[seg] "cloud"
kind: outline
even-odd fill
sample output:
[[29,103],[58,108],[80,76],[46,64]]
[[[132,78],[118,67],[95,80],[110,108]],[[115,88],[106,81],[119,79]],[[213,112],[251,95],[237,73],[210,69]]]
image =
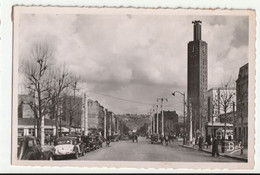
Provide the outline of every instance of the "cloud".
[[[58,64],[65,63],[70,66],[71,70],[80,75],[90,90],[112,95],[123,98],[154,103],[158,97],[166,97],[171,99],[171,105],[180,101],[171,96],[171,91],[178,90],[185,92],[187,88],[187,43],[193,39],[193,27],[191,22],[196,19],[202,20],[202,39],[208,43],[208,88],[219,85],[222,79],[228,76],[232,76],[236,78],[240,67],[248,61],[248,18],[241,16],[181,16],[159,15],[136,15],[132,14],[122,15],[66,15],[58,14],[48,15],[38,14],[33,15],[27,14],[20,17],[20,60],[25,59],[29,52],[31,45],[35,42],[44,40],[52,44],[55,49],[55,57]],[[151,107],[134,104],[127,104],[101,96],[94,95],[94,97],[117,112],[126,113],[131,113],[131,110],[144,111]],[[181,111],[181,106],[175,109]]]

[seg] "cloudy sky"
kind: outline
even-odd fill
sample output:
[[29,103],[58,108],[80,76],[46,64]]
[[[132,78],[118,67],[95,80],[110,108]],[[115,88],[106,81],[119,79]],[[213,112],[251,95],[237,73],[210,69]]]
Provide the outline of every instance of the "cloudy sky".
[[117,113],[142,113],[147,114],[152,107],[151,104],[156,104],[157,98],[163,97],[168,99],[166,110],[175,110],[180,114],[182,114],[183,107],[181,94],[174,97],[170,94],[176,90],[186,93],[187,87],[187,43],[193,39],[193,29],[192,20],[202,20],[202,39],[208,43],[208,89],[219,86],[224,79],[231,77],[235,80],[237,78],[239,67],[248,62],[248,18],[241,16],[185,16],[163,15],[93,15],[72,15],[50,14],[27,14],[20,16],[19,37],[19,60],[27,59],[32,45],[38,42],[47,42],[54,48],[57,64],[65,63],[70,66],[71,70],[79,74],[84,81],[82,92],[86,91],[90,98],[97,100],[105,107]]

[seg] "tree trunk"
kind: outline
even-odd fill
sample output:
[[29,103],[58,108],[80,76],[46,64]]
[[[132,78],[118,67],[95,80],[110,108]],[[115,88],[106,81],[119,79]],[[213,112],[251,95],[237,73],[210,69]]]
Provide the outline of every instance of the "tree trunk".
[[225,112],[225,116],[224,129],[224,140],[226,135],[226,131],[227,117],[226,110],[223,112]]
[[39,138],[40,140],[41,136],[41,118],[37,118],[37,138]]

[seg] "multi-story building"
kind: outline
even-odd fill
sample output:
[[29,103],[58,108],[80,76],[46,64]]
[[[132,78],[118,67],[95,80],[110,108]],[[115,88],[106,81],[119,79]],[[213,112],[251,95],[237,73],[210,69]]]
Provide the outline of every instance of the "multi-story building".
[[207,66],[208,62],[207,57],[207,43],[201,39],[201,21],[193,21],[194,27],[194,39],[188,43],[188,83],[188,90],[187,88],[188,94],[188,109],[192,114],[188,116],[188,121],[190,120],[190,116],[192,115],[192,125],[193,135],[198,132],[199,132],[205,135],[205,124],[207,121],[207,99],[208,73]]
[[247,63],[239,69],[238,79],[236,81],[236,87],[237,97],[236,95],[237,106],[236,121],[234,124],[234,128],[235,128],[234,132],[235,136],[235,139],[244,141],[245,145],[247,145],[248,137],[248,63]]
[[111,111],[107,111],[106,115],[107,113],[106,118],[106,131],[107,135],[112,135],[112,120],[113,112]]
[[104,115],[105,115],[104,111],[104,107],[100,105],[99,108],[98,124],[98,132],[101,132],[103,136],[103,134],[104,130],[103,132],[104,126]]
[[97,131],[99,126],[100,126],[99,123],[100,119],[99,121],[100,109],[100,105],[98,101],[96,101],[89,99],[88,102],[88,130],[93,131],[93,130]]
[[74,128],[80,128],[81,124],[81,117],[83,112],[82,110],[83,102],[83,98],[78,96],[65,96],[62,101],[62,115],[61,115],[63,120],[69,125]]
[[23,94],[19,94],[18,97],[18,118],[33,118],[34,116],[33,110],[31,108],[29,104],[29,103],[33,101],[33,97],[30,95]]

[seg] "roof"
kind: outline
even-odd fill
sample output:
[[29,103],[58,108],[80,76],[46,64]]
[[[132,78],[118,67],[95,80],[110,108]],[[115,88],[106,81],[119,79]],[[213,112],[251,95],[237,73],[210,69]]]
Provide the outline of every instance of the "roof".
[[[18,125],[34,125],[34,118],[18,118]],[[53,126],[55,126],[55,120],[48,119],[44,119],[44,125]],[[65,121],[61,121],[61,125],[63,126],[67,126],[66,122]]]

